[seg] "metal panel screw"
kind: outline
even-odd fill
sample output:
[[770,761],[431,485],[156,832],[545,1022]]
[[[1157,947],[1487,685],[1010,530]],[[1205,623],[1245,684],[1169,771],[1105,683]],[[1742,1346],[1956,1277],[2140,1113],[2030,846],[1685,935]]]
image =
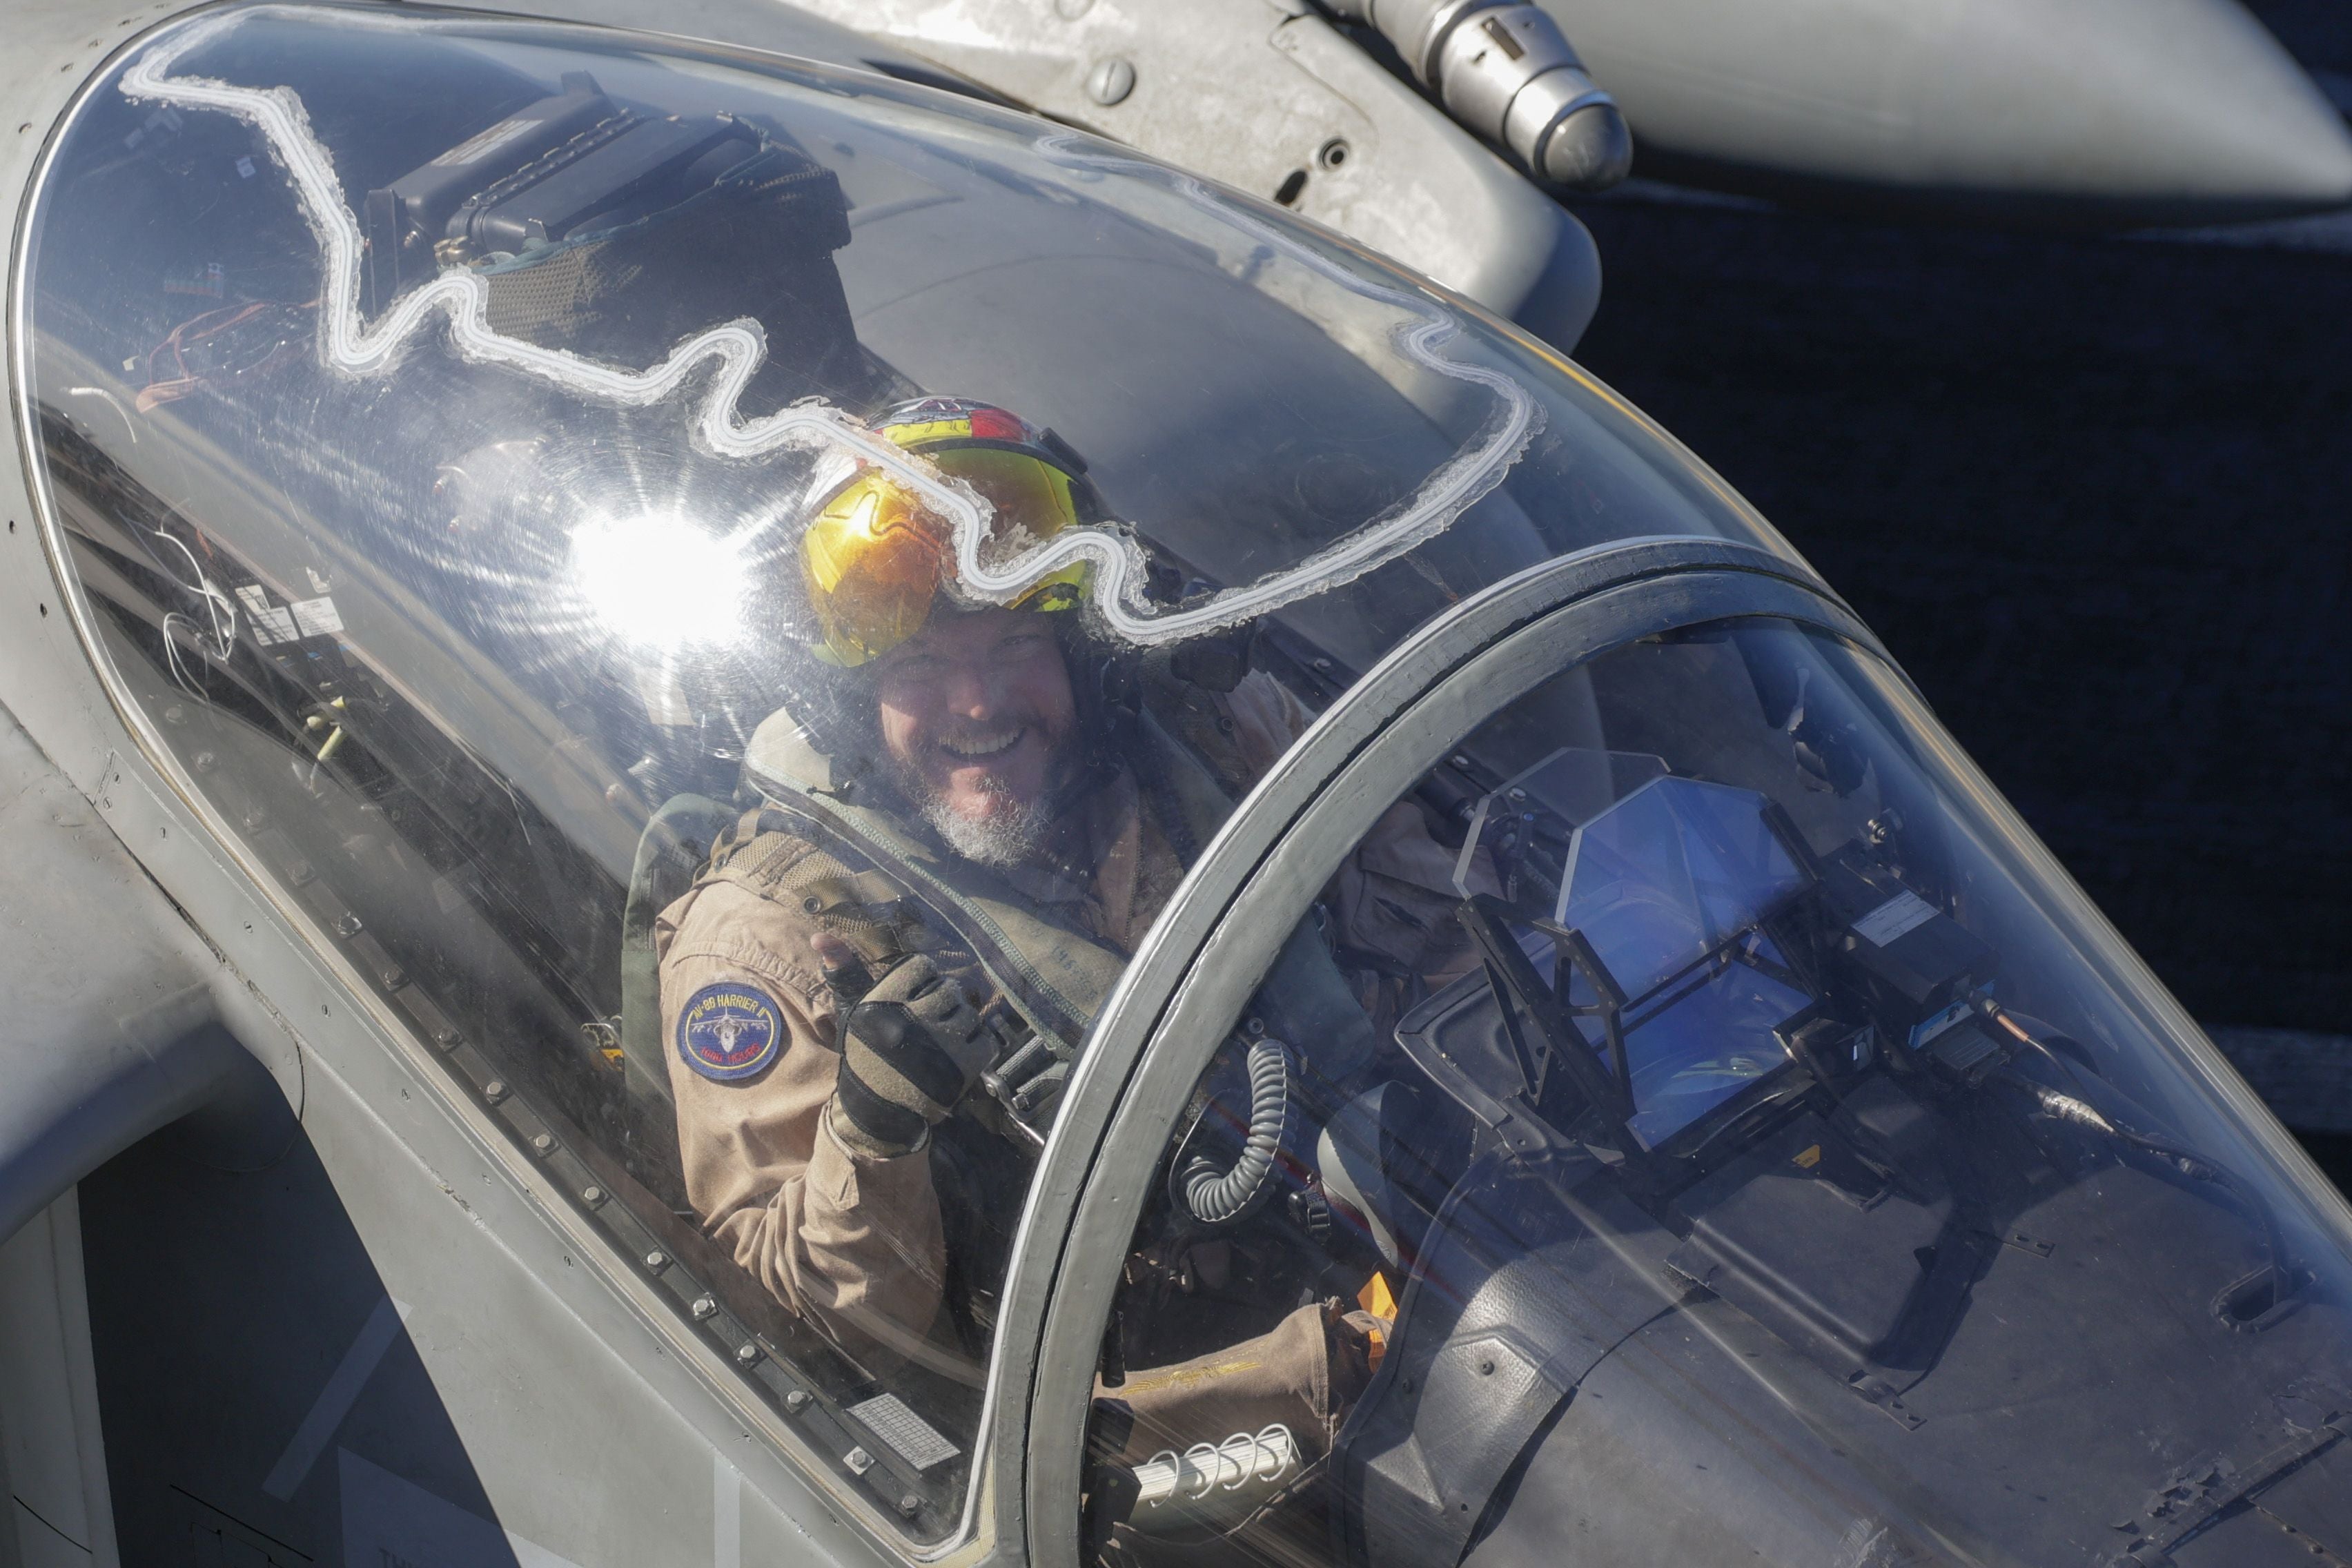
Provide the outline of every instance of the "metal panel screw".
[[696,1321],[705,1321],[715,1315],[718,1310],[717,1304],[711,1297],[706,1295],[698,1299],[691,1304],[690,1310]]
[[761,1357],[762,1352],[755,1342],[745,1342],[735,1351],[734,1358],[738,1364],[747,1368],[757,1363]]
[[803,1410],[811,1402],[811,1395],[804,1390],[794,1389],[786,1394],[783,1403],[788,1412],[797,1414]]
[[862,1476],[873,1468],[876,1462],[872,1456],[861,1447],[853,1448],[844,1456],[844,1462],[854,1473]]
[[463,1037],[456,1028],[445,1027],[436,1031],[433,1036],[434,1043],[444,1051],[453,1050],[462,1042]]
[[583,1190],[580,1195],[583,1203],[592,1207],[600,1205],[604,1200],[606,1195],[600,1186],[591,1185]]
[[910,1519],[914,1518],[920,1509],[920,1499],[913,1494],[908,1494],[901,1497],[897,1505],[898,1510],[902,1516]]
[[1457,753],[1449,759],[1450,764],[1458,769],[1468,769],[1470,763],[1466,755]]
[[1099,61],[1092,69],[1086,83],[1088,95],[1098,104],[1105,106],[1117,105],[1130,95],[1136,84],[1137,76],[1134,66],[1123,58],[1112,57]]
[[362,921],[354,914],[348,912],[338,918],[335,923],[335,929],[338,933],[347,939],[356,936],[362,930]]
[[658,1274],[667,1268],[670,1260],[665,1252],[656,1249],[646,1254],[643,1259],[644,1266],[650,1273]]
[[501,1100],[507,1094],[507,1089],[502,1080],[491,1079],[483,1086],[482,1092],[485,1099],[488,1103],[495,1104]]
[[531,1145],[535,1152],[543,1156],[553,1152],[557,1143],[551,1134],[541,1133],[531,1139]]

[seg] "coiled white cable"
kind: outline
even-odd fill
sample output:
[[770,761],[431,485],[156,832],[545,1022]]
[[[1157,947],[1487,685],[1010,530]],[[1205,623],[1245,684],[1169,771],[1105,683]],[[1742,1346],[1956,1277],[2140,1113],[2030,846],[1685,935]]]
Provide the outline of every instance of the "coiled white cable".
[[1218,1443],[1200,1442],[1179,1453],[1171,1448],[1160,1450],[1136,1468],[1139,1504],[1156,1508],[1172,1500],[1199,1501],[1216,1490],[1235,1491],[1254,1481],[1276,1481],[1290,1472],[1297,1459],[1297,1444],[1286,1424],[1272,1423],[1255,1432],[1237,1431]]

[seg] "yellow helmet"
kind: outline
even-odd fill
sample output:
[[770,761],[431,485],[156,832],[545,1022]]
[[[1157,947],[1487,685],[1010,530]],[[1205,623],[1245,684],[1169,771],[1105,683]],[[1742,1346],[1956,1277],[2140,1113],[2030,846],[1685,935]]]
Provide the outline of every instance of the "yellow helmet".
[[[921,631],[955,565],[950,525],[902,483],[877,468],[864,467],[826,499],[803,535],[802,561],[807,597],[819,632],[818,656],[842,668],[856,668],[887,652]],[[1008,543],[1039,542],[1068,527],[1099,520],[1105,510],[1076,454],[1049,430],[1040,430],[1003,409],[962,399],[929,397],[895,405],[873,426],[877,433],[970,486],[991,504],[990,540]],[[1017,607],[1050,611],[1074,608],[1083,600],[1091,571],[1083,562],[1042,578],[1012,603]]]

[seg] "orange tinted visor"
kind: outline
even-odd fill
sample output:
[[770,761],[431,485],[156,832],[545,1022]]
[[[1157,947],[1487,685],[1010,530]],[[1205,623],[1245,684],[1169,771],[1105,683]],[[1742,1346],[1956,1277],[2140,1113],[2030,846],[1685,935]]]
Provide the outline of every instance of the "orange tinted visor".
[[[894,478],[868,469],[835,493],[806,529],[802,553],[805,584],[827,661],[854,668],[892,649],[923,629],[954,566],[950,526]],[[992,505],[987,553],[1017,554],[1079,521],[1069,475],[1026,453],[969,446],[924,454],[945,474],[970,485]],[[1089,570],[1080,563],[1032,584],[1010,606],[1044,610],[1071,609],[1082,597]]]

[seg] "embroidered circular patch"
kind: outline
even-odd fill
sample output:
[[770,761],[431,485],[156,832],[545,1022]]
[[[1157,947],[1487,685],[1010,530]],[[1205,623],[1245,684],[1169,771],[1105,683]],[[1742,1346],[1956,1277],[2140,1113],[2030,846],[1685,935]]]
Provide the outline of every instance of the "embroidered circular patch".
[[739,983],[726,983],[704,986],[690,997],[679,1013],[676,1041],[680,1057],[698,1074],[719,1082],[747,1079],[768,1067],[780,1050],[784,1032],[776,1005],[757,987]]

